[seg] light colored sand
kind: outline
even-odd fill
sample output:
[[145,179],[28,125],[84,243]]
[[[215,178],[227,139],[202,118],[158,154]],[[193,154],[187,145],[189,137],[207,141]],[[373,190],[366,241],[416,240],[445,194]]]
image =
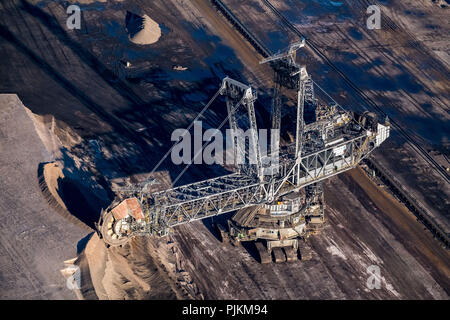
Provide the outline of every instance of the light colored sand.
[[159,39],[161,35],[161,30],[158,23],[149,17],[147,14],[143,16],[144,21],[142,26],[142,30],[138,32],[132,36],[129,36],[130,41],[134,43],[134,44],[145,45],[156,43]]
[[52,197],[54,201],[65,210],[68,210],[64,202],[61,198],[58,191],[59,191],[58,180],[64,178],[64,175],[61,169],[57,163],[48,163],[44,165],[43,172],[43,176],[45,183],[46,188]]
[[62,157],[60,151],[63,146],[69,148],[82,142],[81,138],[70,128],[63,122],[55,119],[53,115],[39,115],[32,112],[29,109],[25,107],[26,112],[33,122],[36,131],[40,139],[49,153],[51,154],[54,159]]
[[0,283],[0,299],[75,299],[76,295],[66,285],[66,281],[59,271],[64,267],[63,262],[75,256],[77,251],[77,242],[88,234],[85,230],[69,222],[58,214],[43,198],[36,177],[39,163],[51,161],[52,157],[40,139],[30,118],[18,96],[14,94],[0,94],[0,102],[0,219],[4,222],[1,228],[0,241],[2,249],[0,260],[2,279]]
[[198,288],[193,284],[189,274],[179,268],[182,264],[173,243],[162,239],[136,238],[122,248],[107,248],[98,235],[94,234],[79,257],[76,264],[80,266],[82,277],[86,280],[82,285],[81,291],[85,299],[91,299],[83,293],[95,293],[97,298],[103,300],[113,299],[117,300],[140,299],[203,299],[202,295],[198,292]]

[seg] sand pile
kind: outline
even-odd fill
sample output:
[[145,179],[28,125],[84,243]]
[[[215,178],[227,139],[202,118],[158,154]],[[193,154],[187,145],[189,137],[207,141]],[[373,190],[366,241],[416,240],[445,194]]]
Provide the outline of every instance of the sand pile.
[[53,207],[58,209],[58,211],[67,211],[67,207],[62,199],[59,194],[58,180],[64,179],[64,175],[61,169],[57,163],[47,163],[45,164],[41,164],[38,171],[39,178],[39,182],[42,191],[46,197],[48,201]]
[[122,247],[113,247],[107,248],[98,235],[94,234],[87,244],[85,249],[78,258],[76,263],[80,268],[82,274],[81,292],[85,299],[97,298],[102,300],[155,299],[202,299],[202,296],[186,271],[182,270],[182,263],[179,259],[178,251],[173,242],[162,239],[152,239],[144,237],[138,237]]
[[82,142],[81,137],[65,123],[55,119],[55,117],[51,115],[39,115],[32,112],[32,111],[25,107],[25,110],[33,122],[34,126],[39,137],[53,159],[62,157],[61,148],[65,147],[70,148]]
[[159,39],[161,35],[161,29],[158,23],[156,22],[147,15],[144,14],[143,16],[138,15],[127,10],[126,21],[126,29],[128,33],[130,41],[136,44],[142,45],[146,45],[156,43]]
[[26,112],[33,123],[36,131],[47,152],[46,162],[39,164],[38,171],[38,179],[41,190],[45,198],[54,209],[72,222],[79,226],[94,228],[94,224],[98,219],[101,209],[109,203],[108,195],[102,185],[98,183],[88,154],[79,157],[72,153],[71,149],[80,147],[84,143],[81,137],[68,125],[50,115],[38,115],[25,108]]
[[96,214],[89,205],[87,200],[80,190],[81,187],[76,182],[65,176],[61,167],[61,163],[55,162],[49,163],[41,163],[38,168],[38,179],[41,190],[44,197],[52,208],[76,225],[84,228],[87,230],[92,230],[97,219]]

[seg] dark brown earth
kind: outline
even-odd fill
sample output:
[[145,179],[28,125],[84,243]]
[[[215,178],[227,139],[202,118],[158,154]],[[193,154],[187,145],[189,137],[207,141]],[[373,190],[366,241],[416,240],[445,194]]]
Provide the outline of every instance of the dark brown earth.
[[[444,168],[450,168],[449,156],[450,116],[449,39],[450,22],[446,18],[449,9],[439,7],[431,1],[406,1],[373,2],[361,0],[357,1],[337,1],[343,5],[333,6],[330,1],[305,1],[291,2],[271,0],[272,4],[306,37],[312,41],[348,78],[398,124]],[[419,153],[413,150],[399,133],[394,130],[385,145],[373,155],[422,203],[426,206],[430,216],[438,220],[444,229],[449,233],[450,186]],[[273,51],[279,50],[280,46],[287,46],[289,42],[298,41],[299,37],[286,27],[262,0],[247,1],[244,10],[238,10],[239,1],[224,0],[242,22]],[[307,48],[298,54],[300,61],[306,63],[316,82],[322,87],[340,104],[353,110],[365,110],[369,105],[323,60]],[[381,8],[381,30],[370,30],[366,28],[367,7],[375,3]]]
[[[39,163],[57,160],[66,175],[86,201],[68,200],[71,214],[91,227],[101,207],[106,207],[114,196],[109,187],[111,183],[126,180],[134,182],[144,179],[171,145],[170,134],[175,128],[186,127],[218,88],[222,77],[227,75],[259,87],[258,126],[267,127],[269,123],[271,71],[258,64],[260,57],[206,0],[184,1],[112,1],[83,4],[82,30],[66,30],[65,4],[51,1],[6,0],[0,3],[0,93],[14,93],[35,115],[56,119],[49,141],[38,135],[33,123],[16,100],[14,113],[3,99],[1,106],[0,147],[2,238],[0,298],[77,298],[67,287],[59,270],[64,267],[63,261],[72,258],[87,243],[82,240],[90,231],[65,218],[46,201],[37,180]],[[449,299],[449,255],[403,206],[357,169],[328,181],[325,186],[327,224],[321,233],[308,239],[314,253],[311,261],[277,265],[260,265],[255,260],[252,245],[237,248],[220,244],[211,230],[211,220],[176,227],[171,239],[138,239],[124,249],[107,251],[94,235],[88,242],[89,246],[78,259],[84,281],[81,293],[88,299],[212,298],[361,299]],[[448,166],[449,109],[448,46],[449,23],[442,8],[428,1],[397,1],[382,6],[383,13],[398,26],[372,32],[365,29],[365,11],[368,1],[358,0],[335,8],[326,1],[272,1],[285,14],[357,83],[444,166]],[[394,131],[392,137],[375,153],[375,159],[389,169],[444,227],[448,226],[449,186]],[[226,0],[227,5],[274,53],[296,39],[259,0],[242,2]],[[359,109],[365,104],[323,63],[306,50],[298,55],[315,79],[339,102],[350,109]],[[129,42],[124,26],[127,10],[142,11],[162,26],[162,35],[157,43],[139,47]],[[191,166],[180,182],[192,182],[226,172],[221,167]],[[210,126],[217,126],[226,115],[224,103],[216,103],[202,120]],[[157,170],[165,187],[183,169],[167,161]],[[382,289],[369,290],[366,285],[369,265],[378,265],[381,271]],[[131,61],[132,68],[124,69],[120,59]],[[187,71],[173,71],[174,64],[188,67]],[[98,284],[99,279],[105,282],[107,289]]]
[[[336,178],[332,178],[325,185],[326,215],[327,219],[326,225],[320,234],[312,236],[307,240],[313,249],[313,257],[311,261],[281,264],[263,265],[257,263],[254,257],[256,253],[254,246],[236,247],[221,244],[214,235],[209,233],[203,223],[197,222],[177,228],[175,237],[180,244],[194,280],[207,299],[229,299],[233,298],[246,299],[448,299],[450,280],[450,255],[440,246],[407,209],[391,196],[379,188],[359,169],[355,169]],[[380,266],[383,288],[370,290],[365,286],[369,275],[367,268],[372,265]]]

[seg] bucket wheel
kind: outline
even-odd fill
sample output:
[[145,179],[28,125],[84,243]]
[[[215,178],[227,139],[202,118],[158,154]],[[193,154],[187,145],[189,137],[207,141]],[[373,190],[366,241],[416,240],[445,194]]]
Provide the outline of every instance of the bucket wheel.
[[103,216],[99,228],[101,234],[103,239],[107,245],[117,247],[115,246],[120,246],[124,244],[130,240],[130,234],[128,229],[127,231],[127,224],[126,219],[116,220],[111,211],[106,211]]

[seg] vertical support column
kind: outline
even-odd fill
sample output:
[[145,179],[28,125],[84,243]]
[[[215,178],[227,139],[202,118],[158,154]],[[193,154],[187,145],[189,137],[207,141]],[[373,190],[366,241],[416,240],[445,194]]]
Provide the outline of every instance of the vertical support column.
[[260,180],[263,181],[263,171],[261,159],[260,150],[257,127],[256,118],[254,107],[254,102],[256,99],[256,95],[250,87],[247,91],[246,106],[247,104],[250,127],[252,138],[252,142],[253,152],[256,159],[256,168],[257,174]]
[[306,187],[306,201],[308,206],[307,211],[306,218],[308,222],[307,227],[309,233],[315,233],[319,231],[322,227],[325,220],[324,215],[325,204],[324,203],[323,187],[322,182],[318,182]]
[[315,101],[314,84],[310,76],[309,75],[305,81],[305,101],[306,101],[311,104],[315,105],[316,104]]
[[[232,147],[233,155],[235,163],[238,161],[239,157],[243,157],[241,153],[241,151],[238,147],[238,139],[237,135],[238,133],[238,129],[235,110],[234,111],[235,105],[235,104],[231,98],[227,95],[226,98],[226,102],[227,110],[229,117],[229,125],[231,130],[232,136]],[[240,169],[240,167],[238,164],[238,168]]]
[[[253,173],[253,169],[256,165],[256,174],[262,182],[263,178],[263,174],[258,135],[254,106],[254,102],[257,98],[256,92],[249,86],[227,77],[222,82],[220,93],[225,96],[231,131],[232,131],[233,147],[235,155],[235,160],[243,160],[243,163],[238,164],[239,170],[240,172]],[[238,125],[236,117],[237,110],[235,110],[241,103],[245,105],[248,113],[250,128],[250,137],[252,145],[248,147],[249,159],[249,164],[246,163],[246,147],[247,143],[242,131]],[[253,153],[256,164],[251,164],[252,151]],[[242,140],[246,146],[240,146]]]
[[281,92],[281,86],[276,80],[273,94],[272,107],[271,114],[272,112],[272,129],[270,134],[271,144],[271,151],[278,153],[279,151],[280,140],[281,126],[281,100],[280,96]]
[[300,167],[303,141],[304,121],[304,113],[305,91],[305,83],[308,77],[306,70],[306,68],[302,67],[299,74],[299,80],[297,99],[297,109],[296,132],[296,153],[297,175],[297,183],[299,183],[300,179],[301,165]]

